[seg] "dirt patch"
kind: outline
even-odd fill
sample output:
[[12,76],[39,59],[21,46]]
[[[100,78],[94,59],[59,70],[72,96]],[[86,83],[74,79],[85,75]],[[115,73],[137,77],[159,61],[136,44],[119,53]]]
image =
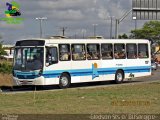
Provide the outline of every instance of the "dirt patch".
[[13,85],[12,80],[12,76],[13,75],[9,74],[0,73],[0,86],[12,86]]

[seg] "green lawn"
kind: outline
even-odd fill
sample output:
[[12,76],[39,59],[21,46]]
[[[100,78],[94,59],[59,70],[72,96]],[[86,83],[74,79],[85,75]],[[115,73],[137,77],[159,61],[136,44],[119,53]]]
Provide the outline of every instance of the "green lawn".
[[84,88],[71,89],[67,89],[56,91],[58,90],[52,91],[39,91],[35,92],[35,100],[34,97],[34,92],[24,93],[16,93],[12,94],[0,93],[0,113],[7,113],[11,114],[13,113],[18,114],[16,113],[23,114],[94,114],[117,113],[126,113],[149,114],[160,114],[160,82],[155,82],[151,83],[145,83],[125,85],[110,86],[106,87],[98,88],[88,88],[82,89]]

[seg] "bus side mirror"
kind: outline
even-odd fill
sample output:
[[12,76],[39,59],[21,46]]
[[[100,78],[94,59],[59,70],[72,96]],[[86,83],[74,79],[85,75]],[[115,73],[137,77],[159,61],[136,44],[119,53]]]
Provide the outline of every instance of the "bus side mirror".
[[51,60],[51,64],[55,64],[59,62],[58,61],[55,57],[52,56]]
[[49,65],[49,63],[44,64],[48,67]]

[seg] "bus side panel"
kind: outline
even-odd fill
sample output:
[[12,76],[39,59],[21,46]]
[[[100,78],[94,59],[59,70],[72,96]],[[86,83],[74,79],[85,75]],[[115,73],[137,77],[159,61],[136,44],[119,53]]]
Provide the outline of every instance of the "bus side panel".
[[72,70],[78,70],[74,72],[76,73],[71,73],[72,76],[76,76],[78,77],[78,81],[73,77],[72,78],[71,83],[82,82],[91,82],[98,81],[100,80],[98,76],[100,75],[98,73],[97,76],[93,76],[94,72],[98,72],[98,70],[101,66],[101,61],[99,60],[87,60],[83,61],[73,61],[72,64]]
[[151,67],[150,58],[146,58],[148,59],[131,59],[127,61],[127,65],[129,69],[130,67],[130,70],[127,69],[125,72],[126,78],[138,77],[151,75]]
[[111,60],[102,60],[101,65],[102,63],[101,73],[103,73],[101,76],[101,80],[115,80],[115,75],[118,69],[119,70],[120,69],[124,71],[124,68],[128,67],[126,66],[127,64],[126,63],[126,59],[113,59]]
[[45,81],[45,85],[59,84],[59,79],[60,75],[64,72],[68,72],[68,69],[72,68],[71,67],[71,62],[69,61],[62,61],[64,62],[60,61],[56,64],[54,64],[47,67],[47,65],[44,69],[44,73]]
[[45,83],[44,81],[45,85],[58,85],[59,83],[59,78],[45,78]]

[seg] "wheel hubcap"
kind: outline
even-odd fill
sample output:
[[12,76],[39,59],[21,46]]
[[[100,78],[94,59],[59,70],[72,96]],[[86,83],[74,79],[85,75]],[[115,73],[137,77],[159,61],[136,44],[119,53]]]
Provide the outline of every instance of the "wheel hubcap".
[[121,73],[118,73],[117,75],[117,79],[118,81],[122,81],[123,77]]
[[68,80],[67,77],[63,77],[60,79],[61,81],[62,86],[66,86],[68,84]]

